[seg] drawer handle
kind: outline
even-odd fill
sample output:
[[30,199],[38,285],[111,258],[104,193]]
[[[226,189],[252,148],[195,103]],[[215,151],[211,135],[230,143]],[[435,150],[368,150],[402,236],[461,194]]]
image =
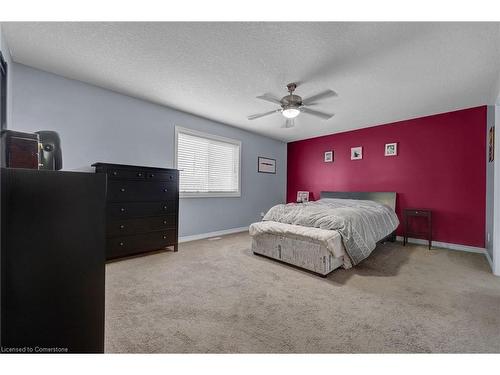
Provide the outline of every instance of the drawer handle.
[[166,188],[163,189],[164,192],[168,192],[168,189]]
[[163,224],[167,224],[167,220],[163,220]]
[[162,239],[167,239],[167,236],[165,235],[161,236],[164,238]]
[[155,176],[152,172],[149,176],[151,178],[153,178]]
[[118,172],[114,171],[112,174],[113,176],[117,176],[118,174]]
[[121,192],[125,192],[125,188],[121,188],[120,190]]
[[138,177],[142,177],[142,173],[140,172],[138,173],[137,174]]
[[172,180],[173,178],[173,176],[169,176],[169,179]]
[[120,242],[119,244],[120,246],[124,246],[124,242]]
[[163,210],[167,210],[167,205],[164,205],[163,208]]
[[124,208],[120,208],[120,209],[121,212],[125,212],[127,210]]
[[120,229],[124,229],[126,227],[123,225],[124,224],[120,225]]

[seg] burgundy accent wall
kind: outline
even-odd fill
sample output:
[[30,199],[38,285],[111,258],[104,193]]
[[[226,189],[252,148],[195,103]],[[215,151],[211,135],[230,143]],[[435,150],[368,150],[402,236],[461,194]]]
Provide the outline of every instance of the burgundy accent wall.
[[[319,199],[320,191],[397,191],[396,211],[401,221],[402,208],[430,208],[433,212],[433,240],[450,243],[481,247],[485,246],[486,136],[486,106],[473,108],[367,128],[288,143],[287,185],[287,202],[295,202],[297,190],[311,191],[313,199]],[[398,142],[398,156],[384,157],[384,144]],[[363,160],[350,160],[350,147],[363,146]],[[334,150],[334,163],[323,162],[324,151]],[[401,224],[397,234],[402,234]]]

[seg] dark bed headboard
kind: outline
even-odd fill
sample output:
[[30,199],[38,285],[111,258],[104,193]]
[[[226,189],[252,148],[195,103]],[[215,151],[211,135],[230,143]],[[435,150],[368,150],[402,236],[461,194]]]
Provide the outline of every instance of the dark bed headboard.
[[386,205],[390,207],[395,211],[396,201],[396,192],[338,192],[322,191],[320,194],[320,198],[330,198],[347,199],[370,200]]

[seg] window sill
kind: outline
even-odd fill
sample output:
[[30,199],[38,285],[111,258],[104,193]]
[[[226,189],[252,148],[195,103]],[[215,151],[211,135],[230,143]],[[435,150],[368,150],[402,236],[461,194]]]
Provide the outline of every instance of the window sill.
[[241,192],[217,192],[205,193],[185,192],[181,192],[179,193],[179,197],[180,199],[189,198],[227,198],[231,197],[233,198],[237,197],[241,197]]

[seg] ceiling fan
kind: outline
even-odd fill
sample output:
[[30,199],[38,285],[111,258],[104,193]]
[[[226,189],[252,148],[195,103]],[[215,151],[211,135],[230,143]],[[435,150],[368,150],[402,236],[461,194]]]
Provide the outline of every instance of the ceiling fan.
[[317,104],[315,101],[329,97],[337,96],[334,90],[326,90],[303,100],[300,96],[293,94],[297,87],[297,83],[289,83],[287,87],[289,94],[280,99],[277,98],[270,94],[264,94],[256,98],[277,104],[281,105],[281,108],[267,112],[248,116],[248,120],[253,120],[276,113],[280,113],[287,119],[282,127],[289,128],[294,126],[294,119],[301,113],[312,115],[320,118],[326,120],[334,116],[333,114],[329,114],[308,108],[308,106]]

